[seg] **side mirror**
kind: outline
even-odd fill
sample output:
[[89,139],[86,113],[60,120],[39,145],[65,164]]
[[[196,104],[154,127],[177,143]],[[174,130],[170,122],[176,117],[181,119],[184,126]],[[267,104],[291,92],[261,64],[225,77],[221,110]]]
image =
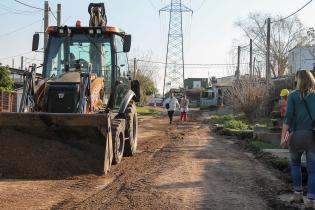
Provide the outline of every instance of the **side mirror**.
[[131,35],[125,35],[124,38],[123,48],[123,52],[127,53],[128,52],[130,51],[131,45]]
[[34,34],[33,37],[32,47],[32,51],[34,51],[38,50],[39,42],[39,34]]
[[135,99],[136,102],[140,102],[141,97],[140,86],[140,82],[138,80],[134,80],[132,81],[131,82],[131,90],[135,93],[136,97],[136,101]]

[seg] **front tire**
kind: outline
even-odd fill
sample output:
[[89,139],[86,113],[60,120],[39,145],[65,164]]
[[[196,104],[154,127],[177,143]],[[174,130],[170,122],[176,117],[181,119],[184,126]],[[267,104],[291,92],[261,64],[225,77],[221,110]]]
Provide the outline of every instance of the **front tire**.
[[136,153],[138,140],[138,119],[137,115],[136,106],[134,102],[131,102],[127,108],[126,113],[126,117],[127,119],[126,124],[125,135],[127,139],[125,143],[125,150],[124,152],[125,156],[132,156]]
[[113,164],[117,164],[120,163],[123,157],[125,142],[125,120],[123,119],[115,119],[112,124],[113,145]]

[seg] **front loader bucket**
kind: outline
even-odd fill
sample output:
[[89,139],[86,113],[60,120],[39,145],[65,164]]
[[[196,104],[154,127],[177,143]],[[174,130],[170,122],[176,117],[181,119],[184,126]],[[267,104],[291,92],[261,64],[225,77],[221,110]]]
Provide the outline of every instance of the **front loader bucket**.
[[63,114],[41,113],[0,113],[0,177],[9,178],[54,179],[86,174],[95,174],[100,175],[107,172],[106,161],[111,163],[111,156],[107,152],[112,148],[110,121],[109,114]]

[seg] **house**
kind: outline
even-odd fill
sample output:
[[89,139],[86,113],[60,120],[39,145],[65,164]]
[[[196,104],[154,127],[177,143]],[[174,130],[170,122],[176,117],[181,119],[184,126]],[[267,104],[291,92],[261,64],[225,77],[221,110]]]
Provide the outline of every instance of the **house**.
[[200,102],[200,107],[202,108],[206,108],[217,107],[221,105],[222,105],[223,101],[223,94],[222,89],[214,86],[208,88],[204,91],[201,93]]
[[291,74],[295,74],[297,71],[302,70],[313,70],[315,66],[315,45],[311,45],[313,46],[298,46],[294,48],[289,51],[288,62],[288,73]]
[[184,86],[186,90],[202,88],[208,88],[209,86],[209,79],[207,78],[189,78],[184,80]]

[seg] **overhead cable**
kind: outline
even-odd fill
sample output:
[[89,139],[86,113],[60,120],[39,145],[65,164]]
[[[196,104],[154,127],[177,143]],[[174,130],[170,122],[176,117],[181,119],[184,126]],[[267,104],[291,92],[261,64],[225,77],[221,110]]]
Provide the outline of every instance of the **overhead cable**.
[[275,21],[270,22],[272,23],[279,22],[291,17],[299,12],[312,2],[314,0],[311,0],[308,2],[303,6],[299,9],[293,13],[285,17]]
[[[185,66],[203,67],[216,66],[234,66],[238,64],[230,63],[218,63],[204,64],[200,64],[194,63],[196,64],[184,64]],[[160,61],[151,61],[139,59],[136,60],[139,62],[149,63],[156,64],[160,64],[164,65],[167,63]],[[169,63],[167,64],[170,65],[183,65],[183,64]],[[240,63],[243,65],[247,64],[249,63]],[[131,62],[133,62],[133,60],[128,60]]]
[[25,26],[12,30],[12,31],[1,34],[0,33],[0,37],[4,37],[5,36],[10,35],[18,31],[22,30],[31,26],[43,20],[42,19],[42,18],[38,20]]
[[16,2],[23,5],[28,7],[31,8],[40,10],[44,10],[45,9],[33,6],[30,5],[22,2],[18,0],[13,0]]
[[33,51],[30,51],[26,52],[18,54],[11,56],[0,58],[0,60],[4,60],[13,58],[24,55],[28,54],[33,53]]
[[194,9],[195,12],[199,11],[203,6],[206,1],[207,0],[203,0],[199,7],[196,8],[198,9]]

